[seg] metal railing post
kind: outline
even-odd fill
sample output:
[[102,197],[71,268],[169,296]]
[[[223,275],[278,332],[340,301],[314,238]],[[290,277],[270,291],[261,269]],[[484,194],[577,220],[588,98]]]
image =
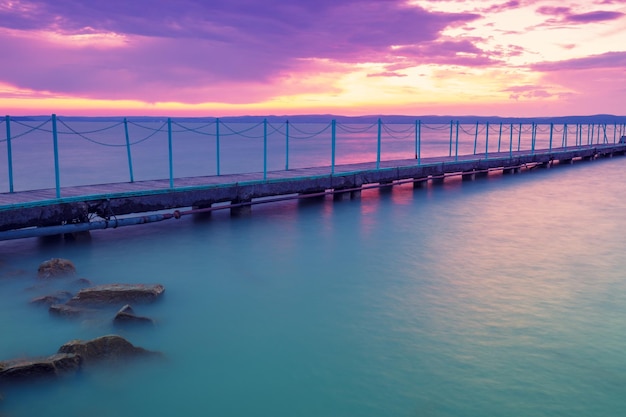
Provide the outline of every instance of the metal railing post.
[[129,172],[130,182],[133,183],[134,181],[133,169],[131,151],[129,135],[127,120],[126,116],[123,121],[124,125],[125,137],[127,153],[128,164],[129,168]]
[[172,135],[171,118],[168,118],[167,122],[168,128],[168,148],[169,170],[169,182],[170,188],[174,188],[173,165],[173,156]]
[[521,149],[521,138],[523,126],[522,123],[519,123],[518,141],[517,151],[520,151]]
[[416,124],[416,156],[418,164],[419,166],[421,162],[421,121],[417,119]]
[[11,141],[10,116],[6,115],[5,119],[6,127],[7,148],[8,168],[9,188],[9,192],[12,193],[14,192],[13,175],[12,152]]
[[476,122],[475,136],[474,145],[473,154],[476,155],[477,147],[477,142],[478,134],[479,124],[480,123]]
[[501,143],[502,131],[503,125],[501,121],[500,124],[499,132],[498,143],[498,154],[501,150]]
[[532,121],[531,136],[531,154],[534,154],[535,149],[536,133],[537,126],[534,121],[533,123]]
[[288,171],[289,169],[289,122],[287,119],[286,124],[286,134],[285,138],[286,142],[285,163],[285,170]]
[[221,172],[220,163],[220,130],[219,128],[220,122],[219,118],[216,118],[216,170],[217,176],[220,176]]
[[377,135],[377,152],[376,169],[380,169],[381,151],[381,135],[382,123],[380,118],[379,118],[377,124],[378,122]]
[[458,161],[458,157],[459,141],[459,122],[457,119],[456,124],[456,132],[455,137],[456,135],[455,144],[455,161]]
[[58,142],[57,123],[57,118],[56,114],[52,114],[52,124],[53,142],[54,154],[55,176],[55,180],[56,198],[60,198],[61,194],[60,193],[60,176],[59,161]]
[[263,179],[266,180],[267,178],[267,119],[265,118],[263,122],[263,139],[264,141],[263,146]]
[[331,122],[331,175],[335,173],[335,163],[336,141],[336,121],[333,119]]

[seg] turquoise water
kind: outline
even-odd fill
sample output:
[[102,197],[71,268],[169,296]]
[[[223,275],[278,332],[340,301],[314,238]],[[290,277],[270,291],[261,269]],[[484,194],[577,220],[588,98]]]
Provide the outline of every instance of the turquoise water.
[[[91,242],[45,244],[35,239],[0,243],[0,358],[48,355],[69,340],[119,332],[135,344],[165,353],[167,360],[134,364],[121,368],[93,369],[76,378],[4,391],[0,409],[1,417],[41,416],[312,416],[616,416],[626,414],[626,272],[625,159],[621,157],[503,176],[497,173],[471,183],[450,179],[443,185],[414,190],[408,185],[363,192],[361,199],[346,201],[288,202],[254,207],[251,217],[232,218],[223,211],[206,220],[187,218],[151,225],[93,232]],[[157,282],[166,285],[166,296],[157,304],[136,306],[137,313],[155,318],[156,328],[118,331],[105,319],[65,320],[49,316],[46,310],[27,304],[32,297],[50,291],[35,279],[38,263],[52,257],[70,258],[81,276],[96,282]]]

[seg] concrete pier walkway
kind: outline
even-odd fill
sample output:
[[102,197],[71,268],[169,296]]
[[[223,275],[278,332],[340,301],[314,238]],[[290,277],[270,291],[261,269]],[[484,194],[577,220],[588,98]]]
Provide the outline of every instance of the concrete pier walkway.
[[[280,199],[327,193],[356,196],[363,187],[411,182],[419,186],[428,181],[440,181],[451,175],[460,175],[467,180],[493,170],[500,170],[504,173],[514,173],[523,168],[540,165],[548,166],[554,163],[570,163],[574,160],[586,160],[615,155],[625,155],[626,143],[589,145],[546,150],[504,152],[474,155],[399,160],[274,171],[269,172],[184,178],[157,180],[70,187],[63,187],[58,198],[55,189],[34,190],[0,194],[0,240],[52,234],[74,230],[82,231],[158,221],[197,211],[228,208],[236,212],[247,211],[254,204]],[[118,216],[141,214],[124,222]],[[160,214],[163,210],[177,210],[166,215]]]

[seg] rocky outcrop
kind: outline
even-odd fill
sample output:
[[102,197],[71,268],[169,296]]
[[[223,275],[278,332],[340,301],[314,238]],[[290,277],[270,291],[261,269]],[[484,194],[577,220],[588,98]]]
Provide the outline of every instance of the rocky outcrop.
[[31,381],[36,379],[51,378],[59,376],[62,374],[79,370],[81,366],[82,358],[76,354],[70,353],[60,353],[45,358],[25,360],[8,361],[0,362],[0,383],[26,381]]
[[114,324],[117,325],[145,324],[154,324],[153,320],[147,317],[141,316],[136,315],[132,307],[128,304],[126,304],[117,312],[113,320]]
[[117,361],[130,358],[144,356],[157,356],[161,354],[143,348],[135,346],[122,337],[115,335],[104,336],[88,341],[74,340],[65,344],[59,349],[59,353],[75,354],[81,357],[85,364],[106,360],[109,361]]
[[164,291],[163,285],[157,284],[106,284],[82,289],[71,299],[66,303],[69,305],[118,304],[124,304],[132,302],[150,302],[154,301],[162,295]]
[[59,258],[53,258],[40,264],[38,268],[38,277],[44,279],[73,275],[76,274],[76,269],[74,265],[70,260]]
[[0,361],[0,385],[17,382],[27,382],[47,378],[54,378],[66,374],[74,373],[86,366],[100,362],[118,362],[139,357],[161,357],[161,353],[147,350],[143,348],[135,346],[121,336],[113,335],[107,335],[89,341],[73,340],[60,347],[58,353],[44,358],[28,359],[5,361]]

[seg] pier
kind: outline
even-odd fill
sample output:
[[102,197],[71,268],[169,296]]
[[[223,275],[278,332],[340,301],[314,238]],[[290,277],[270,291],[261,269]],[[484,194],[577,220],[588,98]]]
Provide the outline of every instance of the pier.
[[[148,223],[177,218],[188,215],[228,209],[235,215],[248,213],[255,204],[269,203],[287,199],[299,199],[331,194],[337,199],[357,198],[364,189],[410,183],[417,189],[428,183],[439,183],[451,176],[461,176],[463,180],[472,180],[493,171],[511,174],[535,167],[549,167],[555,164],[568,164],[578,160],[588,160],[626,154],[626,144],[621,140],[585,143],[577,138],[575,145],[554,147],[551,126],[549,146],[543,149],[536,146],[536,137],[532,137],[531,149],[521,149],[513,145],[513,128],[511,124],[509,147],[502,146],[502,125],[497,150],[491,151],[487,142],[484,152],[476,153],[476,141],[472,154],[459,154],[458,149],[458,126],[455,140],[451,123],[448,155],[421,157],[419,142],[416,146],[417,151],[413,158],[386,160],[380,159],[381,125],[378,121],[378,151],[376,161],[340,164],[335,164],[335,126],[333,122],[332,143],[333,151],[331,164],[323,166],[269,170],[265,159],[263,170],[257,172],[181,177],[173,177],[171,160],[171,126],[169,131],[170,145],[170,178],[158,180],[137,180],[90,185],[60,186],[57,167],[55,188],[4,192],[0,194],[0,240],[73,233]],[[567,145],[566,138],[560,144]],[[476,124],[476,138],[479,130]]]

